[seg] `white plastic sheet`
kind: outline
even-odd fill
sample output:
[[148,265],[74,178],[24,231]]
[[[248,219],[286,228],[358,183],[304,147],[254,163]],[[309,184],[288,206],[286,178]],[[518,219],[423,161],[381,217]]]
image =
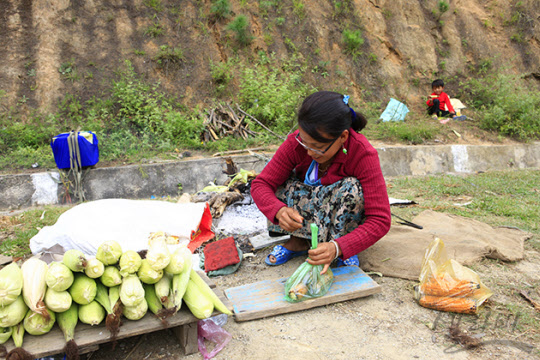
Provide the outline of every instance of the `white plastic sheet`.
[[187,242],[190,238],[191,232],[197,230],[205,209],[206,203],[174,203],[161,201],[145,200],[107,199],[84,203],[76,206],[62,214],[54,225],[45,227],[30,240],[30,248],[33,254],[37,254],[51,248],[55,245],[61,245],[66,251],[70,249],[78,249],[87,255],[94,257],[100,244],[109,240],[115,240],[121,245],[123,251],[129,250],[140,251],[148,248],[148,238],[151,232],[163,231],[171,235],[180,236],[180,242]]

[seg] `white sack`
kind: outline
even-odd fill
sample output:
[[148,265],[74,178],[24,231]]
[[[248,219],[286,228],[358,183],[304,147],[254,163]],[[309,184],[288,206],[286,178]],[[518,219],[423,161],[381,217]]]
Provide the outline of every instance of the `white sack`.
[[62,246],[66,251],[70,249],[78,249],[87,255],[94,256],[100,244],[109,240],[115,240],[121,245],[123,251],[129,250],[140,251],[148,248],[148,238],[151,232],[163,231],[171,235],[180,236],[180,242],[185,242],[190,238],[191,232],[196,230],[202,218],[206,203],[174,203],[161,201],[149,200],[105,199],[84,203],[76,206],[62,214],[54,225],[45,227],[30,240],[30,248],[33,254],[37,254],[50,248],[57,244]]

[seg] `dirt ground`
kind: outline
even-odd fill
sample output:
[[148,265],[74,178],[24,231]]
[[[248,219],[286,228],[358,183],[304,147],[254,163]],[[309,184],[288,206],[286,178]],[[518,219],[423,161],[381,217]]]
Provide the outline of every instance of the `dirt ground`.
[[[513,330],[515,319],[498,316],[494,310],[489,321],[481,321],[472,315],[464,316],[461,321],[463,331],[469,329],[471,334],[483,334],[482,341],[486,344],[474,350],[466,350],[460,345],[455,345],[448,337],[451,318],[449,314],[422,308],[414,301],[412,289],[416,282],[393,278],[370,275],[382,288],[382,293],[358,299],[288,314],[244,322],[236,322],[230,316],[223,328],[232,335],[232,339],[222,351],[216,355],[215,359],[466,359],[470,360],[491,358],[510,359],[538,359],[538,345],[527,342],[527,331]],[[99,351],[87,355],[86,360],[93,359],[113,360],[120,359],[203,359],[200,353],[185,356],[171,331],[165,330],[120,341],[119,346],[113,351],[109,345],[102,345]],[[269,247],[257,253],[255,257],[244,260],[238,271],[234,274],[213,279],[221,290],[264,280],[287,277],[302,263],[302,258],[293,259],[283,266],[269,267],[263,262],[265,257],[270,251]],[[487,286],[496,283],[538,283],[540,279],[540,254],[535,251],[527,251],[524,261],[502,267],[491,262],[482,263],[475,268],[486,281]],[[507,294],[496,294],[491,298],[499,302],[510,301]],[[489,311],[489,304],[484,311]]]

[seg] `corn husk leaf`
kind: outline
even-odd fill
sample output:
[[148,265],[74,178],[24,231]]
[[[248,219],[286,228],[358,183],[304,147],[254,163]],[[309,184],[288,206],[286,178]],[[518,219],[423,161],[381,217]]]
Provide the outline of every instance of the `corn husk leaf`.
[[148,310],[148,305],[144,296],[142,300],[138,305],[134,306],[124,306],[123,310],[123,314],[127,319],[132,320],[137,320],[141,319],[145,315]]
[[23,300],[22,296],[19,296],[14,302],[6,306],[0,308],[0,327],[10,327],[14,326],[22,321],[28,311],[28,307]]
[[56,317],[54,312],[47,309],[48,316],[45,316],[31,310],[28,311],[23,321],[25,331],[32,335],[42,335],[48,333],[52,328],[55,322]]
[[79,306],[78,316],[80,321],[86,324],[93,325],[91,326],[98,325],[105,319],[106,313],[103,307],[96,301],[93,301],[88,304]]
[[56,291],[64,291],[68,289],[72,284],[74,280],[74,276],[73,273],[67,266],[60,262],[51,262],[48,266],[46,277],[45,276],[47,286],[52,289]]
[[58,292],[48,287],[44,300],[45,304],[48,308],[56,313],[60,313],[65,311],[69,309],[72,303],[72,298],[68,291],[62,291]]
[[23,298],[27,306],[33,311],[41,314],[46,317],[48,314],[43,299],[45,295],[46,287],[46,283],[45,279],[48,268],[47,264],[42,260],[35,258],[30,258],[24,262],[21,268],[23,275]]
[[165,233],[161,232],[157,232],[152,234],[149,239],[149,245],[148,250],[146,255],[146,259],[150,265],[152,269],[157,271],[166,268],[170,261],[171,255],[166,243],[167,237]]
[[103,243],[99,246],[96,254],[96,258],[102,262],[105,266],[112,265],[116,264],[119,260],[122,254],[122,247],[118,242],[111,240],[112,241],[107,241]]
[[166,268],[165,267],[165,272],[172,274],[178,274],[182,272],[184,268],[185,258],[185,254],[189,253],[191,257],[191,251],[185,246],[179,246],[171,255],[170,261]]
[[23,275],[22,271],[17,264],[13,262],[0,270],[0,306],[4,306],[8,305],[12,303],[18,298],[22,291],[23,287]]
[[21,322],[13,327],[12,336],[13,341],[16,348],[18,348],[22,347],[25,330],[23,324],[22,320]]
[[0,344],[4,344],[11,336],[13,331],[13,328],[11,327],[0,327]]
[[145,260],[142,260],[141,265],[138,271],[137,275],[142,282],[148,284],[154,284],[156,283],[162,278],[163,274],[163,270],[154,270],[150,265],[150,264],[147,259],[143,259]]
[[120,287],[120,298],[123,305],[127,307],[134,307],[144,300],[144,289],[140,280],[136,275],[129,275],[125,277]]
[[67,266],[71,270],[74,272],[83,272],[87,264],[87,260],[86,257],[82,251],[75,249],[71,249],[65,252],[62,260],[63,264]]
[[77,273],[73,285],[69,288],[69,292],[73,300],[80,305],[84,305],[88,304],[94,300],[97,293],[97,286],[96,281],[81,273]]
[[95,258],[94,258],[87,260],[87,264],[84,271],[87,276],[93,279],[95,279],[101,277],[104,272],[104,264],[99,260]]
[[129,251],[124,252],[120,258],[119,262],[120,268],[120,274],[124,277],[130,274],[137,273],[141,265],[142,260],[140,255],[136,252],[132,250],[127,250]]
[[108,287],[112,287],[120,285],[122,282],[122,277],[119,270],[114,266],[106,266],[103,274],[100,278],[101,282],[106,286]]
[[186,291],[183,298],[184,302],[188,307],[194,316],[200,319],[204,319],[208,318],[212,315],[214,308],[212,301],[203,294],[203,293],[194,282],[190,279],[187,285]]

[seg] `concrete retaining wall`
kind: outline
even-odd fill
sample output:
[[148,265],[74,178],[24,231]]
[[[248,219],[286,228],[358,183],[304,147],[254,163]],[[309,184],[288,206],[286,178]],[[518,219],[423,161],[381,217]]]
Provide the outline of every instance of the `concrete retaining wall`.
[[[224,159],[220,158],[209,158],[198,160],[187,160],[178,162],[91,169],[84,173],[83,186],[87,200],[95,200],[109,198],[126,198],[139,199],[156,197],[176,196],[183,192],[194,193],[208,185],[212,180],[221,185],[226,179]],[[422,146],[399,146],[378,148],[383,174],[387,177],[449,173],[470,173],[480,171],[533,168],[540,168],[540,143],[521,145],[498,145],[482,146],[460,145]],[[20,209],[37,205],[59,204],[65,202],[65,189],[60,180],[60,174],[56,171],[42,173],[0,176],[0,210]],[[239,168],[261,172],[266,162],[255,156],[236,156],[232,159]]]

